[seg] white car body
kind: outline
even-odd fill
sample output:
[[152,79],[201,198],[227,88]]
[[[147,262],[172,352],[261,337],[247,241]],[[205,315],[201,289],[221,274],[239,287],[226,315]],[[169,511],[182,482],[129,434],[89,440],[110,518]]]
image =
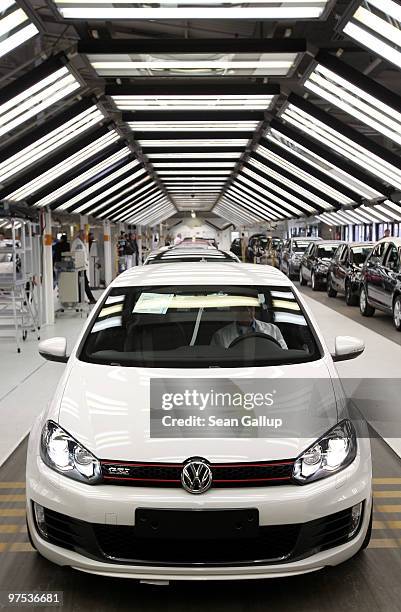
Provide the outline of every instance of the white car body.
[[[371,510],[371,468],[370,443],[367,437],[358,438],[357,454],[352,463],[337,474],[301,486],[290,484],[252,488],[212,488],[202,495],[192,495],[182,488],[137,487],[97,484],[93,486],[70,479],[47,466],[40,457],[40,437],[46,421],[53,420],[101,460],[180,463],[194,456],[205,457],[208,461],[226,463],[272,461],[296,457],[315,442],[316,438],[267,439],[263,438],[225,439],[150,439],[149,434],[149,386],[151,378],[187,378],[192,381],[198,378],[321,378],[335,381],[338,377],[333,361],[312,314],[291,282],[275,268],[233,263],[211,263],[204,266],[193,264],[162,264],[127,271],[118,277],[110,287],[166,285],[166,280],[175,285],[195,284],[201,286],[214,284],[249,285],[272,285],[292,289],[307,315],[321,345],[322,357],[311,363],[264,367],[194,369],[120,367],[87,363],[78,359],[77,352],[85,333],[84,329],[72,352],[53,399],[37,420],[30,435],[27,464],[27,512],[29,532],[38,551],[54,563],[105,576],[127,577],[148,581],[246,579],[296,575],[339,564],[354,555],[361,547],[368,529]],[[357,535],[347,542],[293,561],[272,563],[194,564],[120,563],[108,559],[100,560],[50,543],[38,534],[33,513],[32,502],[64,515],[93,524],[134,526],[135,508],[216,509],[258,508],[260,526],[299,524],[325,517],[364,503],[363,517]],[[92,312],[88,326],[95,317],[99,307]],[[337,395],[334,399],[338,406],[343,399]],[[334,423],[340,418],[333,415]]]

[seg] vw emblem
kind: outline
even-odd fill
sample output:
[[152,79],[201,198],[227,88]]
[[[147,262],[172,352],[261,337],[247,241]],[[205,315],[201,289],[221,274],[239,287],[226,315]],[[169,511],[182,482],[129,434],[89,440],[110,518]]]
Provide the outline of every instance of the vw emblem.
[[188,492],[194,494],[201,494],[207,491],[210,487],[212,483],[212,472],[210,467],[206,460],[198,457],[194,457],[186,461],[183,467],[181,475],[181,482],[184,489]]

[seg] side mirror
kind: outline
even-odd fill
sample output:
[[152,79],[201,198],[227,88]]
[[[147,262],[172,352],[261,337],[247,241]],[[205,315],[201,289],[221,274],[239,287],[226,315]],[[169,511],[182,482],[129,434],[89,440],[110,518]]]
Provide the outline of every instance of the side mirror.
[[332,357],[334,362],[338,362],[353,359],[357,357],[363,353],[365,349],[365,344],[363,340],[354,337],[348,336],[337,336],[335,339],[335,351]]
[[65,363],[67,362],[69,357],[67,354],[67,342],[66,338],[62,337],[54,337],[49,339],[41,341],[38,348],[40,355],[44,358],[50,361]]

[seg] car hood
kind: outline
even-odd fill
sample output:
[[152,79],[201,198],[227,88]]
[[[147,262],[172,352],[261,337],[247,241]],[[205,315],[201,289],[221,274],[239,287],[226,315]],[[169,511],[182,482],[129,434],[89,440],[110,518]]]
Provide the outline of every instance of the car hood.
[[[90,364],[74,360],[60,400],[49,416],[100,459],[127,461],[181,462],[192,456],[201,456],[212,462],[236,462],[275,460],[296,457],[315,440],[338,422],[336,399],[333,382],[330,376],[329,359],[324,358],[311,363],[284,366],[227,369],[211,370],[196,370],[148,369]],[[174,386],[180,380],[188,381],[188,385],[209,384],[217,391],[222,380],[234,381],[237,386],[251,384],[256,389],[261,384],[279,388],[282,395],[287,390],[288,397],[278,407],[279,413],[286,413],[289,403],[304,415],[319,415],[311,427],[294,425],[290,435],[276,431],[266,434],[266,429],[252,428],[252,437],[237,437],[237,431],[230,437],[222,437],[219,432],[212,437],[184,437],[179,427],[168,438],[160,436],[151,429],[151,404],[150,383],[156,380]],[[324,387],[324,397],[311,401],[311,394],[304,391],[322,383]],[[246,416],[255,416],[251,410]]]

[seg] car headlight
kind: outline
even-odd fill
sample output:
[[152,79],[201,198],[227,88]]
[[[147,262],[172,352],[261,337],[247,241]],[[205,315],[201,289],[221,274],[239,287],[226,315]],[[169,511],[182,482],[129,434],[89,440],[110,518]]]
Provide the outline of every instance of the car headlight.
[[342,470],[352,463],[356,456],[357,448],[356,434],[353,424],[348,420],[344,420],[339,423],[317,441],[298,457],[294,464],[293,473],[293,477],[299,484],[304,484],[324,478],[336,473]]
[[52,421],[47,421],[42,432],[40,450],[41,457],[45,464],[54,470],[73,479],[90,484],[95,484],[101,480],[101,468],[100,463],[94,455],[79,443],[63,429],[58,425]]

